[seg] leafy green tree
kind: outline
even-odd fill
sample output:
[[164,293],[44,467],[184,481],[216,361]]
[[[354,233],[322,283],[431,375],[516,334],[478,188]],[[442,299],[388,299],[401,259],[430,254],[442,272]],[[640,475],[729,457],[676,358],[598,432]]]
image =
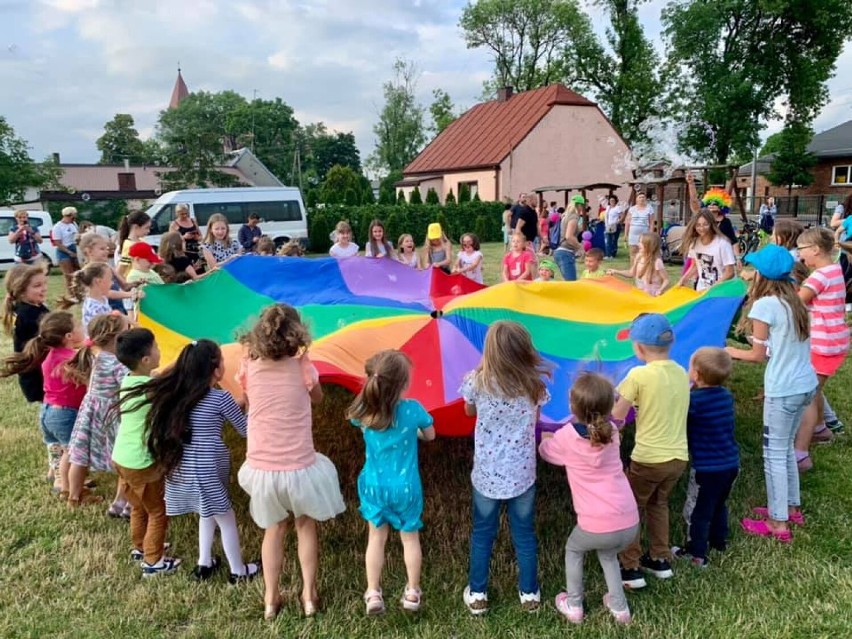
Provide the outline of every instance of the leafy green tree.
[[436,190],[432,187],[430,187],[427,192],[425,202],[429,205],[439,205],[440,201],[439,196]]
[[401,171],[417,154],[425,142],[424,108],[417,102],[415,95],[418,73],[415,64],[398,57],[394,64],[394,78],[384,84],[384,92],[385,104],[379,115],[379,121],[374,127],[377,143],[372,158],[372,167],[388,171]]
[[481,202],[481,199],[479,195],[478,190],[473,196],[471,199],[472,202]]
[[409,203],[413,205],[419,205],[423,203],[422,196],[419,187],[415,187],[412,191],[409,197]]
[[780,131],[767,137],[767,138],[760,150],[758,154],[759,157],[763,157],[767,155],[777,153],[781,150],[785,143],[783,131]]
[[145,151],[133,118],[130,114],[116,114],[113,119],[104,125],[104,134],[96,141],[96,145],[101,154],[99,164],[119,164],[126,159],[135,164],[144,162]]
[[429,107],[429,109],[432,119],[431,129],[436,137],[459,116],[455,113],[455,108],[448,93],[439,88],[433,90],[433,101]]
[[805,187],[809,185],[814,181],[813,168],[817,162],[817,158],[806,149],[813,136],[813,132],[808,126],[798,122],[788,122],[786,127],[779,135],[778,149],[775,154],[766,178],[773,184],[777,186],[786,186],[789,197],[794,185]]
[[459,186],[458,199],[458,203],[465,203],[471,201],[471,195],[470,186],[466,183],[461,183]]
[[456,204],[456,197],[454,193],[452,188],[451,188],[446,195],[444,204],[447,205],[452,204]]
[[356,205],[360,204],[360,195],[362,188],[359,174],[349,167],[335,165],[329,171],[320,189],[319,200],[326,204],[339,204]]
[[848,33],[852,27],[852,5],[846,0],[775,0],[771,2],[748,0],[727,0],[723,2],[690,0],[668,3],[662,17],[667,44],[668,62],[665,85],[673,88],[666,108],[678,121],[686,123],[680,139],[681,148],[695,157],[723,164],[734,154],[749,155],[757,143],[763,121],[778,117],[775,109],[776,99],[785,99],[788,121],[810,123],[826,100],[825,83],[834,71],[837,58],[846,40],[837,34]]
[[399,189],[397,193],[397,197],[396,202],[399,205],[404,205],[407,203],[406,200],[405,192],[401,189]]
[[244,147],[249,148],[268,169],[279,179],[292,184],[298,183],[298,176],[292,176],[294,150],[299,123],[294,116],[293,109],[279,97],[269,100],[255,99],[250,102],[243,100],[228,114],[225,120],[226,132],[224,136],[226,148],[233,151]]
[[317,182],[322,182],[333,165],[349,167],[360,174],[362,170],[360,155],[353,133],[329,132],[323,122],[305,125],[297,133],[297,142],[302,158],[303,172],[310,177],[315,178]]
[[45,187],[59,188],[58,181],[62,171],[51,159],[41,163],[34,162],[30,156],[27,142],[16,135],[14,130],[4,117],[0,115],[0,204],[7,204],[23,201],[28,188],[41,189]]

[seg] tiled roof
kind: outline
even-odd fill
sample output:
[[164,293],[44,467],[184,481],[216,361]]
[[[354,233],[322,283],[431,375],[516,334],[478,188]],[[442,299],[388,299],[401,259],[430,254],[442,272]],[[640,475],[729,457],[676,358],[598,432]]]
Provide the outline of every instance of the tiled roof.
[[595,106],[592,102],[559,84],[516,94],[505,101],[494,100],[476,105],[451,124],[430,143],[404,170],[405,175],[497,166],[508,156],[511,150],[529,134],[554,105]]
[[189,93],[188,89],[182,77],[180,69],[178,69],[178,73],[169,104],[169,109],[176,108],[182,100],[188,97]]
[[[128,170],[123,166],[117,165],[61,164],[62,174],[58,181],[66,187],[80,192],[89,191],[119,191],[118,173],[134,173],[137,191],[152,191],[161,188],[159,174],[175,170],[169,167],[141,166],[130,166]],[[232,175],[251,186],[251,181],[236,168],[226,167],[218,167],[219,171]]]

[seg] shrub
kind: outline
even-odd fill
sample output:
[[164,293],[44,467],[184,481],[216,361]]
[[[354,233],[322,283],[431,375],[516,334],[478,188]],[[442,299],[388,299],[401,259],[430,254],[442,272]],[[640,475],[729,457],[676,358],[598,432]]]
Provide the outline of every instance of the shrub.
[[397,194],[397,198],[396,201],[397,205],[404,205],[407,203],[404,191],[400,189]]
[[458,199],[458,203],[465,203],[471,201],[471,197],[470,186],[466,183],[461,183],[459,186]]
[[445,199],[445,205],[456,204],[456,198],[452,189],[450,189]]
[[434,188],[430,187],[427,192],[425,203],[432,205],[440,205],[440,200],[436,190]]
[[421,193],[419,187],[415,187],[412,191],[409,198],[409,203],[413,205],[420,205],[423,203]]

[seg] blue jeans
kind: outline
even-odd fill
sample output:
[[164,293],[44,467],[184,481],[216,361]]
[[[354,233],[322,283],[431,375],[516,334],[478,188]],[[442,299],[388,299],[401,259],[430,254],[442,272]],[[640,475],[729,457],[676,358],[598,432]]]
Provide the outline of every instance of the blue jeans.
[[577,281],[576,262],[576,256],[574,251],[560,247],[555,250],[553,257],[565,281]]
[[78,411],[77,409],[54,406],[42,403],[39,417],[44,443],[49,446],[57,444],[63,447],[68,447]]
[[778,521],[788,521],[788,507],[801,505],[799,474],[794,449],[794,442],[804,410],[812,401],[815,391],[782,397],[765,397],[763,414],[764,426],[763,448],[764,458],[764,468],[769,514],[772,519]]
[[503,500],[487,498],[473,488],[473,525],[470,550],[469,586],[471,592],[487,593],[490,561],[493,547],[499,527],[499,517],[502,504],[506,504],[509,526],[518,564],[519,576],[519,591],[524,594],[539,593],[539,585],[537,575],[537,540],[534,523],[535,507],[535,484],[524,493],[514,498]]
[[618,241],[620,233],[620,229],[618,229],[613,233],[605,233],[605,256],[610,257],[617,257]]

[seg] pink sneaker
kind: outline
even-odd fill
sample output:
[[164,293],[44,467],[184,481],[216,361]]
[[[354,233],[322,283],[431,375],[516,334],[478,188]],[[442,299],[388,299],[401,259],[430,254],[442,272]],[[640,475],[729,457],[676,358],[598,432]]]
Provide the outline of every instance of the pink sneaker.
[[570,622],[576,624],[582,623],[584,616],[584,612],[582,606],[577,607],[568,605],[567,592],[560,592],[555,599],[555,608]]
[[626,609],[619,611],[613,609],[610,604],[610,596],[607,592],[603,597],[603,601],[604,605],[609,611],[618,624],[629,625],[632,620],[630,610]]
[[[800,526],[804,526],[805,522],[804,517],[801,511],[789,515],[788,520],[791,523]],[[751,511],[756,515],[765,518],[769,518],[769,512],[767,507],[756,507]]]
[[770,528],[767,522],[763,520],[743,519],[741,524],[745,532],[752,535],[764,537],[771,537],[782,543],[792,543],[792,535],[789,530],[779,531],[775,531]]

